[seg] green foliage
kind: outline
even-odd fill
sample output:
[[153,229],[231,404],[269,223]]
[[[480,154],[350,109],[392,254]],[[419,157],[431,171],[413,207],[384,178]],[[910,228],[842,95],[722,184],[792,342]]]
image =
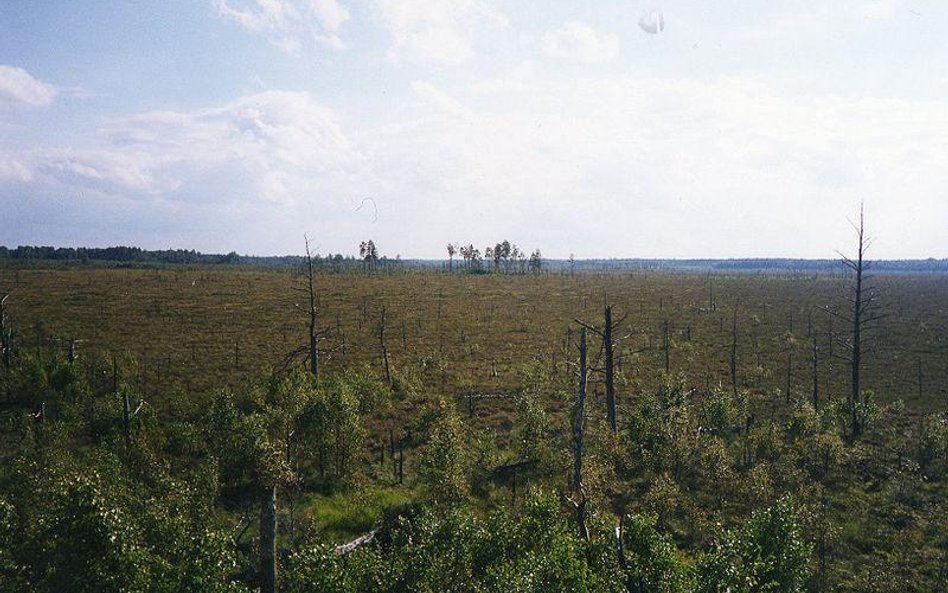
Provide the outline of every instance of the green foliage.
[[631,465],[657,473],[669,471],[677,480],[697,449],[697,434],[692,403],[683,377],[668,377],[656,391],[643,393],[635,399],[628,415],[624,437],[627,441],[628,458]]
[[[379,410],[384,410],[390,403],[390,395],[388,387],[382,382],[375,379],[370,373],[364,371],[352,371],[345,373],[344,380],[358,402],[358,413],[363,416]],[[410,389],[405,382],[404,376],[400,375],[399,389]]]
[[[25,454],[15,461],[15,485],[8,500],[0,501],[0,540],[4,543],[0,557],[4,591],[138,591],[175,592],[184,590],[218,592],[245,590],[230,580],[236,564],[228,536],[198,518],[209,511],[191,487],[170,477],[163,468],[145,464],[132,472],[113,454],[100,448],[73,456],[50,456],[41,451]],[[141,479],[133,478],[134,473],[141,473]]]
[[553,449],[551,442],[552,428],[547,414],[542,404],[538,393],[531,391],[525,391],[517,401],[516,442],[515,449],[519,458],[523,460],[536,460],[541,467],[547,467],[552,463]]
[[[875,393],[871,390],[866,390],[861,393],[860,399],[856,404],[856,416],[863,432],[873,429],[881,419],[884,411],[876,401]],[[832,409],[837,420],[840,430],[851,433],[852,406],[848,399],[840,399],[832,403]]]
[[464,501],[470,493],[470,462],[467,456],[464,429],[463,424],[454,406],[450,403],[442,400],[439,404],[430,428],[430,434],[424,450],[421,466],[422,479],[431,498],[441,504],[456,505]]
[[712,390],[706,402],[706,408],[707,426],[713,429],[720,434],[725,435],[732,434],[732,427],[742,427],[745,423],[748,412],[748,393],[742,389],[735,395],[719,386]]
[[448,511],[431,506],[411,518],[403,517],[396,520],[385,537],[388,543],[360,548],[343,557],[333,554],[330,548],[321,546],[291,556],[287,590],[293,593],[337,592],[422,593],[448,592],[499,593],[503,592],[544,593],[549,591],[618,592],[624,590],[608,544],[583,543],[573,535],[574,528],[553,497],[542,494],[530,495],[519,512],[504,510],[491,513],[485,520],[478,519],[464,506]]
[[623,539],[624,551],[627,564],[626,582],[631,584],[631,590],[647,593],[683,593],[693,591],[693,577],[691,568],[684,560],[671,538],[658,532],[655,525],[655,519],[639,515],[633,515],[624,521]]
[[921,420],[918,438],[917,461],[922,471],[927,472],[938,469],[939,464],[944,464],[948,450],[948,419],[942,414],[933,414],[925,417]]
[[806,540],[793,503],[789,496],[785,496],[770,508],[755,513],[746,526],[738,532],[728,532],[698,564],[698,593],[745,593],[756,592],[791,593],[803,591],[808,574],[807,565],[811,548]]

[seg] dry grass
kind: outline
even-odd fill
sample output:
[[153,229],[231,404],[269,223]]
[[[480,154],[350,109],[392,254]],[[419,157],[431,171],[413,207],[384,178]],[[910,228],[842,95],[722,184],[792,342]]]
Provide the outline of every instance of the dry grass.
[[[614,305],[618,316],[626,314],[623,373],[638,389],[651,386],[664,366],[663,323],[669,322],[671,371],[684,372],[695,385],[729,383],[730,324],[734,305],[738,307],[738,371],[740,383],[763,395],[785,386],[788,352],[792,351],[791,386],[799,394],[811,391],[810,332],[814,332],[823,356],[819,376],[823,394],[844,395],[848,376],[844,363],[828,359],[830,332],[845,334],[845,326],[819,308],[843,305],[843,281],[827,277],[717,276],[712,279],[717,310],[709,310],[708,276],[694,274],[648,273],[560,276],[449,275],[419,272],[395,274],[321,274],[318,278],[323,323],[341,331],[327,340],[326,347],[347,343],[326,362],[328,370],[367,365],[379,369],[377,311],[385,302],[389,320],[385,335],[395,369],[421,369],[428,391],[454,393],[511,391],[523,386],[519,370],[538,363],[561,375],[576,352],[566,348],[576,318],[599,324],[604,300]],[[33,349],[40,344],[31,328],[40,323],[54,337],[83,339],[82,352],[106,351],[131,355],[138,360],[142,386],[156,393],[199,392],[222,386],[237,386],[249,376],[270,371],[290,350],[305,343],[305,319],[294,306],[303,296],[293,290],[299,281],[287,270],[239,269],[0,269],[0,292],[10,292],[9,317],[21,333],[20,344]],[[948,387],[948,276],[901,276],[876,277],[888,316],[875,333],[874,351],[866,357],[864,385],[885,400],[902,398],[918,409],[944,409]],[[922,365],[922,399],[917,382],[919,360]]]

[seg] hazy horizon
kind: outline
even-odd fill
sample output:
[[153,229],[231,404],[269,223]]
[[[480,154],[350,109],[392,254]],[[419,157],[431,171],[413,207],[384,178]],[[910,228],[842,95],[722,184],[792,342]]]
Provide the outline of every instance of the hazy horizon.
[[449,241],[483,248],[505,239],[554,259],[710,259],[747,258],[832,259],[856,245],[850,222],[864,200],[872,259],[948,258],[948,75],[931,69],[948,51],[948,5],[898,0],[797,1],[727,8],[693,1],[572,3],[561,0],[535,5],[503,0],[173,0],[153,5],[52,1],[40,4],[16,0],[0,7],[0,245],[88,246],[135,245],[148,249],[195,249],[206,253],[301,254],[306,233],[319,253],[357,253],[359,242],[373,238],[383,254],[410,259],[445,259]]

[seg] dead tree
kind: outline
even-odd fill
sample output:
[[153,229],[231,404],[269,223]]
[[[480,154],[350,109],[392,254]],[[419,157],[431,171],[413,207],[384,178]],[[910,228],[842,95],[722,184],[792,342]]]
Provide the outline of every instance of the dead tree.
[[123,430],[126,448],[127,449],[131,449],[131,414],[128,390],[124,390],[123,395]]
[[587,501],[582,482],[582,465],[584,430],[584,414],[587,385],[587,349],[586,328],[582,327],[580,331],[580,352],[578,398],[573,418],[573,443],[574,463],[572,484],[575,498],[572,502],[575,509],[579,535],[584,541],[588,541],[589,533],[586,518],[586,509]]
[[670,346],[669,323],[667,319],[663,323],[663,340],[662,345],[664,356],[664,368],[667,375],[670,371]]
[[263,489],[261,493],[260,528],[260,557],[261,593],[276,593],[277,585],[277,486],[274,484]]
[[736,397],[737,394],[737,339],[738,335],[737,330],[737,318],[739,303],[734,305],[732,320],[730,358],[730,373],[733,393]]
[[3,366],[7,369],[11,367],[12,359],[11,331],[8,325],[6,315],[6,302],[10,294],[5,294],[0,300],[0,359],[2,359]]
[[791,400],[792,378],[793,356],[792,343],[788,346],[787,356],[786,379],[786,390],[785,397],[788,404]]
[[[125,387],[122,391],[123,414],[122,418],[123,424],[123,433],[126,450],[130,450],[132,446],[132,431],[131,422],[138,414],[142,409],[146,403],[144,399],[140,400],[137,406],[133,411],[131,408],[129,390]],[[115,391],[118,391],[117,386]]]
[[812,401],[814,410],[818,410],[819,392],[819,377],[818,373],[819,361],[819,349],[815,333],[811,333],[811,350],[812,372]]
[[386,321],[386,306],[383,304],[380,311],[378,327],[378,335],[386,383],[391,387],[392,381],[390,370],[388,351],[385,339]]
[[708,311],[712,312],[716,310],[716,303],[714,294],[713,283],[713,278],[710,273],[708,276]]
[[306,238],[307,278],[307,285],[309,300],[309,367],[314,379],[318,381],[319,377],[319,333],[317,330],[318,313],[317,308],[317,297],[315,288],[313,264],[309,246],[308,238]]
[[922,401],[923,395],[923,382],[922,361],[921,357],[917,357],[916,361],[917,363],[917,379],[918,395],[919,401]]
[[850,412],[851,431],[853,437],[859,437],[864,429],[858,409],[861,395],[861,372],[862,358],[868,343],[866,332],[872,328],[876,322],[886,317],[875,309],[879,294],[877,290],[868,284],[870,278],[867,272],[870,263],[865,260],[865,254],[871,244],[871,239],[865,234],[864,209],[861,204],[858,224],[852,223],[857,239],[857,252],[855,260],[840,253],[842,264],[851,271],[852,282],[847,299],[848,307],[843,313],[827,309],[830,314],[843,320],[850,328],[850,337],[839,341],[847,354],[842,357],[850,368],[851,385],[848,401]]
[[[616,358],[614,353],[616,343],[615,332],[625,320],[625,315],[617,321],[613,320],[612,306],[607,304],[604,308],[604,323],[602,329],[577,320],[584,330],[589,330],[600,336],[602,341],[604,356],[604,368],[600,370],[604,373],[606,394],[607,418],[611,429],[614,433],[618,433],[615,388],[615,366]],[[567,345],[571,339],[568,334]]]
[[319,381],[320,361],[321,352],[319,343],[331,330],[327,328],[319,329],[319,301],[315,283],[314,267],[308,239],[304,234],[306,259],[306,276],[304,285],[293,289],[305,294],[308,300],[308,306],[305,310],[297,303],[296,308],[306,314],[308,318],[308,344],[297,349],[288,354],[286,358],[286,364],[306,355],[309,370],[315,380]]
[[604,312],[604,323],[602,335],[605,353],[605,368],[606,390],[607,415],[610,427],[615,434],[617,431],[616,404],[614,380],[614,347],[613,330],[617,327],[613,325],[612,314],[612,306],[606,306]]

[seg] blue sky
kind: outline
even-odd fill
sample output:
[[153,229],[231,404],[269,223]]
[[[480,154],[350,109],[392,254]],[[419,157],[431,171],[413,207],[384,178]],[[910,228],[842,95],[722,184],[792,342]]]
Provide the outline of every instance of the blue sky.
[[[489,245],[506,238],[552,257],[828,257],[852,245],[851,219],[864,199],[876,258],[948,257],[948,4],[932,1],[866,0],[759,2],[699,2],[452,0],[222,0],[111,1],[3,0],[0,11],[0,244],[108,245],[121,244],[263,254],[301,252],[304,232],[325,252],[352,252],[369,237],[389,256],[442,257],[448,241]],[[650,34],[660,13],[665,29]]]

